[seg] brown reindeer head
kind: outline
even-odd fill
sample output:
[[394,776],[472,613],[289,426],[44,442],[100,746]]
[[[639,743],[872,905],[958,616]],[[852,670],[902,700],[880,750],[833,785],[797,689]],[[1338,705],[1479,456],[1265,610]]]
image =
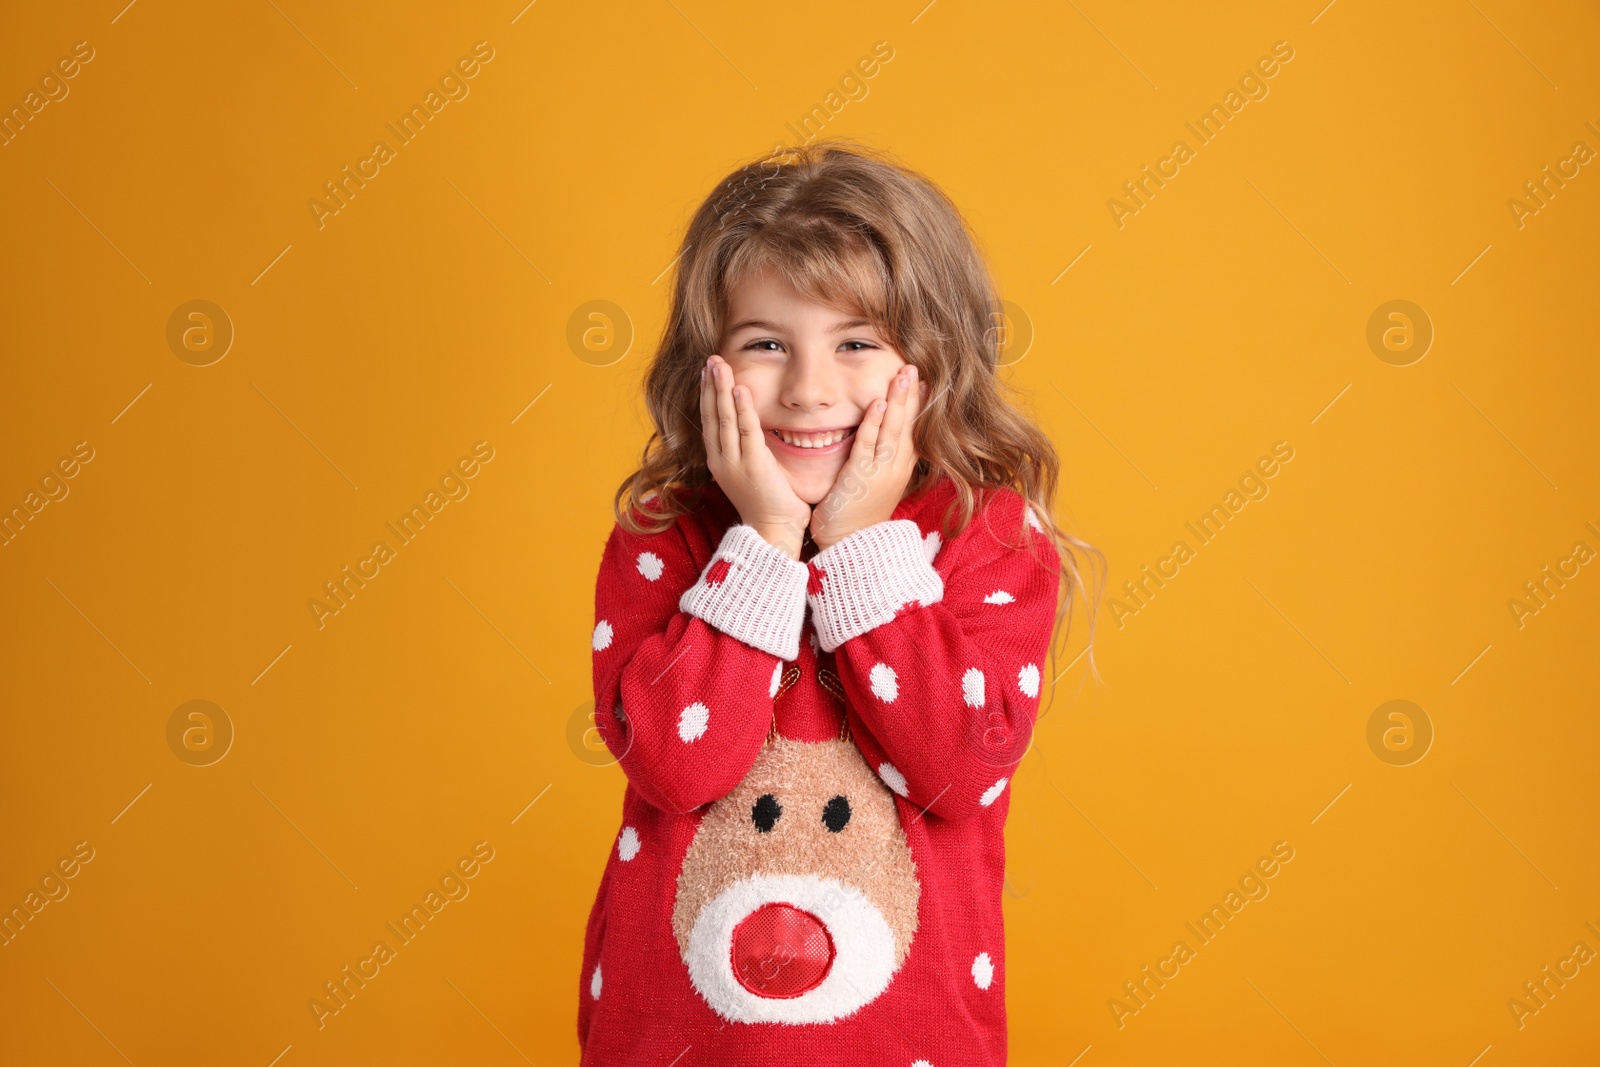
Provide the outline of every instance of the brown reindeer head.
[[881,994],[904,961],[916,929],[920,884],[892,796],[850,740],[804,742],[772,735],[746,777],[730,794],[707,807],[681,867],[673,915],[674,933],[694,986],[716,1013],[735,1022],[827,1023],[848,1016]]

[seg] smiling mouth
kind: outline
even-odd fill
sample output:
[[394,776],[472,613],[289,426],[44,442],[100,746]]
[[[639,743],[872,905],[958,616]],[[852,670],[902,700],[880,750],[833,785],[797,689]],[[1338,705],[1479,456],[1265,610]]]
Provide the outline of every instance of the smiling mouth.
[[833,454],[850,447],[856,432],[856,426],[843,430],[835,430],[824,433],[804,433],[773,429],[767,431],[769,442],[781,452],[801,456],[819,456]]

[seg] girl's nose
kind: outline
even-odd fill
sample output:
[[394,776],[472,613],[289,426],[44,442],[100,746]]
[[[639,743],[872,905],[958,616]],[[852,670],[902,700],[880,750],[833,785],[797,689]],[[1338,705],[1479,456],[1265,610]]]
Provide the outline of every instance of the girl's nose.
[[786,408],[807,409],[831,406],[834,401],[835,386],[830,376],[830,369],[824,359],[807,352],[797,352],[785,373],[782,400]]

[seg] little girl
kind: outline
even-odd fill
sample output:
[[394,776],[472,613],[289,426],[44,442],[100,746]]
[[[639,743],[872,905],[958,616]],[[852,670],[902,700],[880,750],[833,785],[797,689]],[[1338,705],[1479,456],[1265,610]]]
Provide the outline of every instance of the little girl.
[[627,776],[621,823],[586,927],[577,1024],[584,1065],[982,1067],[1006,1062],[1003,830],[1013,769],[1028,749],[1056,632],[1081,585],[1075,551],[1100,552],[1057,530],[1050,516],[1059,464],[1049,439],[1013,406],[997,373],[997,294],[957,210],[931,182],[860,146],[834,141],[781,151],[731,173],[695,213],[680,254],[669,320],[645,384],[654,430],[638,470],[621,484],[597,582],[593,658],[596,727]]

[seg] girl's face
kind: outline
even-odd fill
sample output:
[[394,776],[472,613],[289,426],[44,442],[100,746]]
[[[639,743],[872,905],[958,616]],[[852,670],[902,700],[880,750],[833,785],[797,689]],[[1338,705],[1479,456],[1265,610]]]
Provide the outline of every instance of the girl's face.
[[735,383],[749,388],[768,446],[798,497],[811,506],[820,503],[836,481],[855,443],[854,432],[875,400],[886,398],[894,373],[908,362],[864,319],[811,301],[767,270],[745,280],[730,292],[727,322],[717,352],[732,368]]

